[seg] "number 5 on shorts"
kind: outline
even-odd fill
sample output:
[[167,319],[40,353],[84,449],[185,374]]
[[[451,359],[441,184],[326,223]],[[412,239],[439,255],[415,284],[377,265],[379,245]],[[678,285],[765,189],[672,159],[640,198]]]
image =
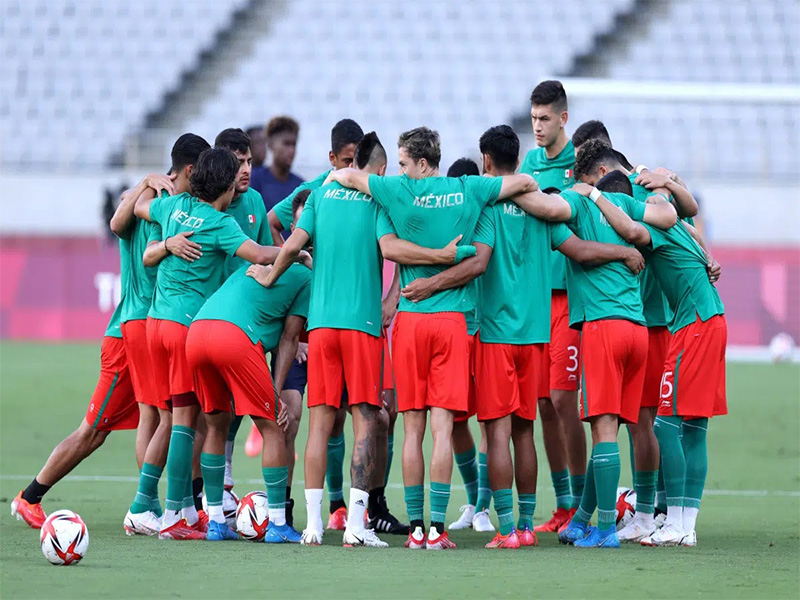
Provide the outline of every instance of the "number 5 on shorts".
[[673,393],[673,384],[671,378],[673,374],[673,371],[665,371],[663,374],[661,384],[661,398],[671,398]]

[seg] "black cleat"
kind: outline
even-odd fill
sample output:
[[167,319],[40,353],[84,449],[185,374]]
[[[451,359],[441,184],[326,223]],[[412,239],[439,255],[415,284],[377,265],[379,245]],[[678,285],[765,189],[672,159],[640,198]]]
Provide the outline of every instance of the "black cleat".
[[291,527],[293,527],[293,516],[294,500],[291,498],[285,502],[285,513],[286,523]]
[[408,535],[410,531],[409,526],[400,522],[389,510],[384,496],[380,499],[379,508],[376,515],[370,515],[368,527],[376,532],[385,533],[396,535]]

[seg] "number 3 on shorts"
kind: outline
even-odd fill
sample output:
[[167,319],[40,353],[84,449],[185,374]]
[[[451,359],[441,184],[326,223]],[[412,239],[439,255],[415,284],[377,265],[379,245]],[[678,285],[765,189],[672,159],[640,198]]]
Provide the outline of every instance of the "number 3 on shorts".
[[577,371],[578,367],[578,358],[577,360],[579,349],[575,346],[568,346],[569,358],[570,363],[567,367],[567,372],[573,372]]

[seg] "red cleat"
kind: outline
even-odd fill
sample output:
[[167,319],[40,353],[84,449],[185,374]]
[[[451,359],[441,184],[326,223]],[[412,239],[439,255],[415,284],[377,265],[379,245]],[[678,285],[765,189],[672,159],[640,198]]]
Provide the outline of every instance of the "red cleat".
[[206,540],[206,534],[199,531],[190,526],[185,519],[181,519],[169,527],[162,529],[159,533],[159,539],[184,540]]
[[436,550],[455,549],[457,548],[456,544],[449,539],[447,532],[443,532],[433,539],[430,533],[428,534],[425,547],[430,550]]
[[326,529],[344,531],[347,524],[347,511],[346,507],[340,507],[330,514],[329,520]]
[[404,547],[411,549],[425,549],[426,545],[426,537],[423,530],[421,528],[417,527],[415,531],[409,533],[408,539],[404,543]]
[[204,534],[208,531],[209,518],[206,512],[202,509],[198,511],[198,521],[189,527],[195,530]]
[[559,508],[555,511],[553,511],[551,519],[541,525],[535,526],[533,530],[535,533],[546,532],[557,532],[562,525],[569,523],[570,517],[569,515],[570,509]]
[[245,446],[245,454],[250,457],[255,457],[261,455],[263,441],[260,432],[257,427],[253,425],[246,441]]
[[521,542],[515,530],[512,530],[510,534],[504,535],[498,532],[492,540],[484,546],[487,549],[519,549],[521,546]]
[[41,529],[46,517],[40,503],[32,504],[28,502],[22,497],[23,491],[20,491],[16,498],[11,502],[11,514],[17,518],[17,520],[22,520],[32,528],[37,529]]
[[539,546],[538,539],[535,533],[526,525],[522,530],[518,532],[519,541],[521,546]]
[[564,524],[563,523],[559,529],[558,528],[558,533],[560,533],[567,528],[572,518],[575,514],[577,512],[577,508],[573,508],[568,511],[567,515],[568,515],[567,519]]

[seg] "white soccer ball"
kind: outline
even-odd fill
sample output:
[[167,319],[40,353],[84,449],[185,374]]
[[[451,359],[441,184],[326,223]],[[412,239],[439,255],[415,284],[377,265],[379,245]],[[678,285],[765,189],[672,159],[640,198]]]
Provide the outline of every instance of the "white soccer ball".
[[[236,515],[239,503],[239,497],[231,490],[225,489],[223,492],[223,512],[228,526],[236,532]],[[208,514],[208,509],[206,495],[203,493],[202,500],[202,506],[204,511]]]
[[236,529],[240,536],[245,539],[259,542],[263,540],[267,530],[269,520],[268,519],[269,512],[267,494],[261,491],[255,491],[249,493],[243,497],[239,503],[236,516]]
[[86,525],[80,516],[69,510],[60,510],[48,515],[40,531],[41,550],[48,561],[54,565],[73,565],[79,563],[85,555],[89,544],[89,535]]
[[791,359],[794,349],[795,344],[793,338],[787,333],[783,332],[774,336],[770,342],[769,347],[770,354],[772,359],[775,363],[787,361]]
[[633,520],[635,514],[636,498],[636,493],[632,489],[622,487],[617,489],[616,516],[616,527],[618,531],[622,529]]

